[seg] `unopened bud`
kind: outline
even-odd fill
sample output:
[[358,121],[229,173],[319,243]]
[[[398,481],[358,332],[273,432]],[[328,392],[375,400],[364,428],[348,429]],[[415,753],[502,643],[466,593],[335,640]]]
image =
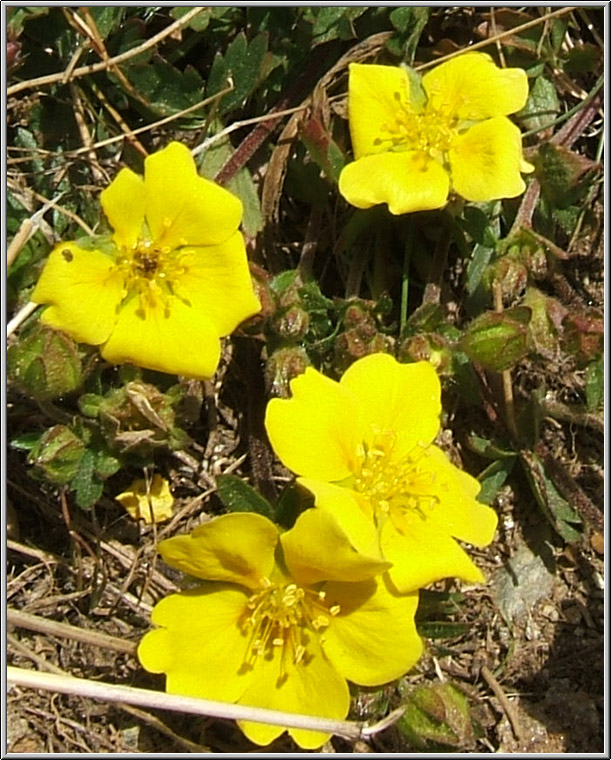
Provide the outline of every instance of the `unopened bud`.
[[471,360],[479,364],[486,369],[500,372],[509,369],[524,357],[528,351],[529,347],[528,325],[531,318],[531,311],[529,307],[520,306],[501,312],[486,312],[473,320],[467,331],[458,343],[459,350],[464,351]]

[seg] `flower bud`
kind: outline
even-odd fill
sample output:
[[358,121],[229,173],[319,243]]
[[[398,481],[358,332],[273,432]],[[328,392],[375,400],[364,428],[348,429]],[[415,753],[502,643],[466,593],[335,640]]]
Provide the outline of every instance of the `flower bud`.
[[74,341],[64,333],[40,325],[9,348],[7,352],[7,364],[8,376],[19,388],[22,392],[39,400],[49,400],[78,389],[82,383],[83,375],[82,360]]
[[303,373],[310,362],[306,352],[302,347],[296,347],[280,348],[273,352],[267,361],[265,369],[265,378],[268,394],[282,398],[289,398],[290,394],[289,385],[291,379]]
[[280,315],[274,319],[273,326],[276,333],[283,339],[296,342],[301,340],[305,335],[309,327],[309,315],[303,308],[293,305]]
[[502,312],[486,312],[473,320],[467,331],[460,340],[457,347],[466,354],[472,361],[476,362],[486,369],[500,372],[513,366],[525,356],[529,349],[529,340],[528,327],[531,317],[531,308],[523,306],[519,306]]

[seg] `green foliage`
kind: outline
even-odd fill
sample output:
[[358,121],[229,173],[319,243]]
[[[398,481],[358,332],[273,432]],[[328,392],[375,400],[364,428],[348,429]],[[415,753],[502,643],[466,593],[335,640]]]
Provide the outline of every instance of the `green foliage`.
[[231,512],[254,512],[262,515],[270,519],[274,520],[274,511],[272,505],[253,488],[246,483],[240,477],[228,474],[217,476],[217,490],[219,497],[227,509]]

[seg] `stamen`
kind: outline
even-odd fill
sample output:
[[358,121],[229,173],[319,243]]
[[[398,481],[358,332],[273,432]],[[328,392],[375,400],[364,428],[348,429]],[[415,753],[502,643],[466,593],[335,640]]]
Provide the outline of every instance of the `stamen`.
[[408,454],[398,458],[395,452],[396,436],[391,430],[376,434],[371,445],[361,444],[358,448],[361,453],[354,481],[355,489],[369,500],[373,508],[375,519],[381,521],[387,517],[410,511],[416,511],[424,520],[440,499],[434,492],[435,473],[427,470],[423,466],[422,460],[426,453],[426,446],[416,445]]
[[340,613],[340,605],[326,606],[326,592],[304,589],[293,583],[282,586],[275,586],[266,578],[261,590],[255,593],[248,599],[241,625],[250,632],[245,659],[241,668],[251,669],[260,655],[271,660],[278,651],[280,659],[279,683],[287,678],[287,657],[291,658],[294,665],[309,661],[307,649],[311,634],[317,635],[330,624],[330,618]]

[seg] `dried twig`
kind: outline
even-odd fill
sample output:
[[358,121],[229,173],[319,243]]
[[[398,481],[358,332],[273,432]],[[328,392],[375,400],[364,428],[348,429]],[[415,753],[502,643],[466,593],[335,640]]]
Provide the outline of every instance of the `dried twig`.
[[480,671],[482,676],[487,683],[498,700],[509,721],[516,739],[521,743],[524,739],[523,731],[513,704],[509,700],[499,683],[487,666],[483,665]]

